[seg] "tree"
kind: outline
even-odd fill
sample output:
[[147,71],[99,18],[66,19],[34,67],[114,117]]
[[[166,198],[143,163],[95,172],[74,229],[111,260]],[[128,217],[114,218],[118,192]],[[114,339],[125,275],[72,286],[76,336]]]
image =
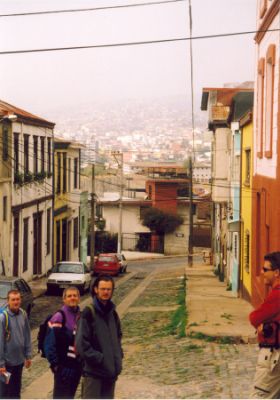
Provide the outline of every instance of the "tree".
[[171,233],[175,231],[177,227],[183,223],[183,217],[164,212],[156,208],[151,207],[146,209],[143,213],[142,224],[158,234]]

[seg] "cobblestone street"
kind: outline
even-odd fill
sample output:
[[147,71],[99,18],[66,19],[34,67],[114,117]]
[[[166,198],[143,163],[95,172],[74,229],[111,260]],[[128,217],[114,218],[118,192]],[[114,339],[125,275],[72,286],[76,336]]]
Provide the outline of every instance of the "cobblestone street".
[[[237,344],[229,343],[228,338],[220,338],[219,343],[209,336],[205,336],[201,340],[197,334],[192,337],[185,337],[179,334],[182,320],[176,320],[176,314],[179,306],[178,302],[184,286],[184,267],[174,269],[166,268],[159,270],[149,282],[147,273],[139,273],[116,288],[115,301],[118,305],[128,301],[129,296],[139,284],[147,281],[147,285],[140,295],[134,300],[122,318],[123,334],[123,344],[125,356],[123,371],[117,383],[116,397],[121,398],[248,398],[251,388],[251,384],[255,368],[257,349],[256,344]],[[23,386],[25,390],[33,382],[39,379],[48,383],[44,398],[52,398],[52,381],[46,360],[37,355],[33,359],[32,369],[24,372]],[[80,387],[76,397],[80,398]]]

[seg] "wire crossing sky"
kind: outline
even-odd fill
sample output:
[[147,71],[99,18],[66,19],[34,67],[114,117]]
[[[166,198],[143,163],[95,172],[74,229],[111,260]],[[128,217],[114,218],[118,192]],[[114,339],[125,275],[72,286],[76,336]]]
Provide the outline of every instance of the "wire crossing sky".
[[[5,39],[0,44],[0,75],[1,99],[41,115],[48,117],[48,110],[59,108],[75,108],[84,103],[97,104],[128,99],[141,99],[149,101],[155,98],[169,98],[173,96],[186,96],[186,104],[190,104],[190,82],[188,1],[182,0],[149,1],[133,0],[66,0],[1,0],[0,5],[0,36]],[[228,82],[254,81],[254,59],[255,55],[254,34],[256,30],[256,0],[194,0],[192,6],[193,73],[195,112],[199,108],[202,86],[218,87]],[[78,9],[91,9],[94,11],[75,12]],[[35,12],[45,14],[27,15]],[[17,13],[17,17],[6,17]],[[97,13],[93,9],[100,9]],[[74,12],[65,12],[70,9]]]

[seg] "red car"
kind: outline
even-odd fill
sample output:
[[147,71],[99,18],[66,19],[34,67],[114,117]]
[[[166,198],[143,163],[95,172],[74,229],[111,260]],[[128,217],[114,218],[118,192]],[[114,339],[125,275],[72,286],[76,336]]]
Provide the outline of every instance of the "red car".
[[94,274],[100,274],[117,275],[122,272],[122,266],[118,258],[116,253],[109,253],[105,254],[99,254],[94,266]]

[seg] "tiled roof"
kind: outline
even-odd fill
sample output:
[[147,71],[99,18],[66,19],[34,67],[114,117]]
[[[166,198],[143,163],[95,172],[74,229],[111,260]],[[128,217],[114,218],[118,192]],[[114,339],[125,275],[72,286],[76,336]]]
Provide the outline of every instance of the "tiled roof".
[[22,120],[27,122],[28,121],[37,125],[47,126],[48,127],[53,129],[55,125],[54,123],[37,116],[17,107],[5,102],[1,100],[0,101],[0,116],[5,116],[11,114],[15,114],[20,122]]

